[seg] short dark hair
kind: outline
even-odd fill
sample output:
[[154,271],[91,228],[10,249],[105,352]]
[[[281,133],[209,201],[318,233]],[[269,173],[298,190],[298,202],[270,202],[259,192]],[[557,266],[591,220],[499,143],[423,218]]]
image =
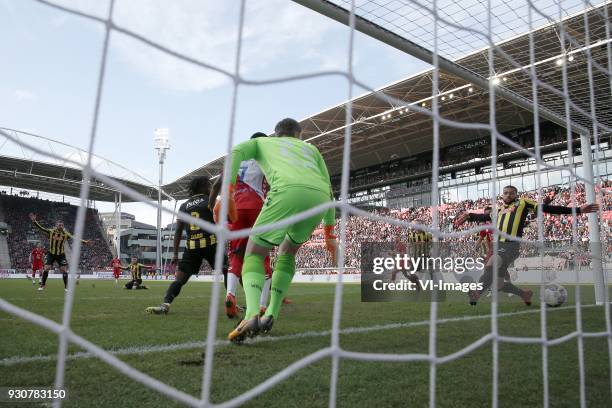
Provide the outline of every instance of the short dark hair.
[[300,133],[302,132],[302,128],[300,124],[294,119],[290,118],[285,118],[277,123],[275,127],[275,135],[278,136],[299,137]]
[[253,134],[250,138],[251,139],[253,139],[261,137],[267,137],[267,135],[265,133],[261,132],[257,132]]
[[210,191],[210,183],[209,179],[205,176],[198,176],[191,180],[189,184],[188,190],[190,195],[201,194],[208,194]]
[[518,195],[518,189],[514,186],[512,185],[509,185],[505,186],[502,190],[503,192],[503,189],[509,188],[513,189]]

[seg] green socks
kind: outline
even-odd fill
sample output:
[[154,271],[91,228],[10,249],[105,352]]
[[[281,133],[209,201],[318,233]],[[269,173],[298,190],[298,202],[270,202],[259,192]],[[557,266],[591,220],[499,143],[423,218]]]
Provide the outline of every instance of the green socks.
[[[247,309],[245,315],[245,320],[259,314],[259,304],[262,291],[265,281],[264,257],[254,254],[247,254],[244,259],[242,276],[243,282],[243,287],[246,297]],[[295,272],[295,256],[290,254],[282,254],[278,256],[272,277],[271,294],[270,304],[266,312],[267,316],[271,315],[277,320],[281,304],[287,293]]]
[[[286,297],[287,293],[295,272],[295,256],[290,254],[282,254],[278,256],[272,277],[271,294],[271,298],[269,306],[266,311],[265,315],[267,316],[271,315],[277,320],[280,311],[280,307],[284,298]],[[262,286],[263,284],[263,268],[262,270]],[[243,270],[245,270],[246,262],[244,267],[243,265]]]
[[245,320],[259,314],[259,303],[265,279],[264,257],[254,254],[249,254],[244,257],[242,272],[243,287],[246,297],[247,309],[245,315]]

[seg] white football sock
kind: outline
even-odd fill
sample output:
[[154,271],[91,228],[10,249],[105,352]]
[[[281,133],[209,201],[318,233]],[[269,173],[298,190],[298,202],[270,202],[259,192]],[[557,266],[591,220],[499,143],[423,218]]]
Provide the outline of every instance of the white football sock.
[[227,277],[227,294],[232,294],[234,297],[236,294],[236,289],[238,285],[239,281],[239,279],[235,274],[231,273],[228,272]]

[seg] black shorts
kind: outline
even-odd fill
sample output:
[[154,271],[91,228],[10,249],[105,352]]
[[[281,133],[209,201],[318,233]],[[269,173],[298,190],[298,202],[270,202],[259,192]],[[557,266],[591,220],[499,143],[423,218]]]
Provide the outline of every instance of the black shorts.
[[418,280],[419,278],[417,274],[417,272],[421,271],[422,269],[423,268],[419,268],[413,273],[412,273],[409,271],[403,270],[401,271],[403,276],[407,279],[411,281],[413,281],[416,279]]
[[501,257],[501,261],[498,266],[498,277],[504,277],[508,272],[508,267],[513,264],[515,260],[519,257],[519,253],[520,247],[519,243],[513,242],[509,243],[503,242],[499,242],[497,254]]
[[44,260],[44,265],[46,265],[53,266],[54,262],[57,262],[58,266],[67,266],[68,264],[65,254],[55,255],[46,252]]
[[126,283],[124,287],[127,289],[132,289],[135,285],[137,288],[141,288],[146,289],[146,286],[142,285],[142,279],[134,279]]
[[[197,275],[200,269],[203,260],[207,261],[210,267],[214,269],[215,263],[215,258],[217,247],[216,243],[215,245],[206,246],[205,248],[191,249],[186,249],[183,253],[182,258],[179,263],[178,269],[188,275]],[[226,275],[228,267],[228,260],[225,251],[223,251],[223,274]]]

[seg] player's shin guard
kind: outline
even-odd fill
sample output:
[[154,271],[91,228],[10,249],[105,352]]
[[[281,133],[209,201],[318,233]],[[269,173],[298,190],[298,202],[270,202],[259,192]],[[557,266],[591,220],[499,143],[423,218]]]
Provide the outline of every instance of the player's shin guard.
[[62,277],[64,284],[65,288],[67,288],[68,282],[68,273],[66,272],[62,272]]
[[281,304],[287,293],[295,272],[295,256],[291,254],[282,254],[278,256],[274,271],[272,278],[271,293],[271,297],[269,306],[265,314],[267,316],[272,315],[276,320],[278,317]]
[[44,272],[43,270],[41,282],[41,286],[45,286],[48,276],[49,273],[46,269]]
[[259,303],[265,279],[264,261],[264,257],[254,254],[247,254],[244,259],[242,274],[243,286],[246,298],[247,308],[244,318],[248,319],[259,314]]

